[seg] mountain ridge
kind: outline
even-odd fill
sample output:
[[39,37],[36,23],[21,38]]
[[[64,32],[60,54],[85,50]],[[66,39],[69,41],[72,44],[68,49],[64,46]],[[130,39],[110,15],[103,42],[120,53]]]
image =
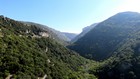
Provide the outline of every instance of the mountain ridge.
[[58,42],[62,44],[67,45],[69,41],[69,38],[66,36],[61,32],[49,27],[48,26],[37,23],[31,22],[19,21],[28,25],[35,25],[47,31],[51,34],[52,38],[56,39],[57,41]]
[[82,37],[92,29],[99,23],[95,23],[91,25],[83,28],[82,32],[79,34],[73,39],[70,41],[74,43],[75,42]]
[[[87,58],[91,58],[92,60],[92,58],[96,60],[100,60],[105,59],[111,56],[118,46],[117,45],[126,38],[128,37],[128,35],[132,33],[136,28],[133,28],[134,25],[140,22],[139,19],[140,19],[140,15],[139,13],[131,12],[127,13],[129,12],[124,12],[117,14],[100,23],[93,29],[80,39],[70,46],[68,46],[69,48],[74,50],[79,53],[83,56]],[[133,16],[134,14],[136,16]],[[130,16],[131,14],[132,16]],[[113,47],[114,46],[116,47]]]

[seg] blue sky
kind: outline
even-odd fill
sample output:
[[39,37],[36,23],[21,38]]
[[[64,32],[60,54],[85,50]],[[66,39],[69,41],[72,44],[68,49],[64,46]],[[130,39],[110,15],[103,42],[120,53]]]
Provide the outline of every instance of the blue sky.
[[122,11],[128,11],[128,10],[132,11],[136,11],[140,12],[140,11],[138,11],[140,7],[139,6],[140,2],[137,2],[140,0],[0,0],[0,14],[13,19],[23,21],[29,21],[38,23],[46,25],[57,30],[65,32],[80,33],[82,30],[82,28],[90,25],[94,23],[102,21],[115,14]]

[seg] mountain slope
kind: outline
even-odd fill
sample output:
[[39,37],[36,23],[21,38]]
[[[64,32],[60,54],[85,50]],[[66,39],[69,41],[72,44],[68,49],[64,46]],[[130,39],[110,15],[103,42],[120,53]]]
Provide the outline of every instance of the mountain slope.
[[69,48],[74,50],[81,54],[82,56],[93,59],[98,60],[103,60],[109,58],[113,53],[119,47],[121,42],[127,38],[130,34],[134,32],[134,30],[138,29],[140,27],[135,28],[134,26],[140,22],[140,14],[135,12],[121,12],[123,13],[119,13],[100,23],[93,29],[80,39],[73,44],[74,45],[69,46]]
[[84,28],[83,27],[83,31],[73,39],[70,41],[74,43],[75,42],[82,37],[92,29],[99,23],[95,23],[91,25]]
[[8,76],[12,76],[15,79],[36,79],[39,77],[47,76],[47,79],[76,79],[95,78],[93,74],[89,74],[86,72],[81,72],[81,67],[88,63],[92,63],[92,61],[87,60],[79,55],[63,46],[58,43],[53,39],[50,37],[48,36],[50,35],[49,32],[41,28],[34,25],[27,25],[17,21],[1,16],[0,17],[0,79],[4,79]]
[[112,57],[107,60],[105,60],[103,65],[97,70],[99,71],[95,73],[99,76],[99,79],[139,79],[140,77],[140,68],[139,70],[140,64],[139,65],[140,61],[140,30],[139,26],[140,28],[140,23],[139,23],[134,26],[137,28],[138,28],[135,32],[129,35],[129,38],[128,38],[122,42],[122,43],[118,49],[117,49]]

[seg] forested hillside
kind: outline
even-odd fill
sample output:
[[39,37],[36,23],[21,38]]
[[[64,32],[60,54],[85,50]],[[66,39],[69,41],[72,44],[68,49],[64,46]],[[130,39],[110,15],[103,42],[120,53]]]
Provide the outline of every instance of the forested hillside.
[[68,46],[72,49],[78,52],[82,55],[88,58],[90,58],[96,60],[100,60],[100,65],[96,68],[96,72],[94,68],[89,70],[90,74],[95,74],[98,78],[99,79],[140,79],[140,69],[139,71],[140,65],[140,15],[139,13],[131,12],[124,12],[122,13],[118,13],[117,15],[113,16],[97,25],[95,28],[88,33],[82,38],[77,41],[74,45]]
[[86,79],[84,78],[92,79],[96,77],[92,74],[90,74],[84,70],[84,66],[89,63],[94,63],[84,58],[72,51],[63,46],[55,41],[55,39],[51,38],[49,32],[34,25],[27,25],[17,21],[7,18],[3,16],[0,16],[0,79],[4,79],[8,76],[15,79],[36,79],[39,77],[46,77],[46,79]]
[[136,30],[140,28],[140,27],[136,27],[140,22],[140,14],[135,12],[123,12],[115,15],[100,23],[93,29],[80,39],[78,40],[73,44],[69,46],[68,47],[73,50],[74,50],[84,57],[96,60],[103,60],[108,58],[113,55],[113,53],[117,50],[120,45],[121,42],[128,38],[130,34],[131,34]]
[[[121,78],[126,79],[139,79],[140,77],[140,68],[139,70],[140,66],[140,29],[135,30],[135,33],[129,35],[129,38],[128,38],[122,42],[119,48],[115,51],[113,56],[103,62],[102,67],[101,65],[99,69],[96,73],[99,77],[99,79],[123,79]],[[140,23],[136,25],[136,28],[140,27]]]

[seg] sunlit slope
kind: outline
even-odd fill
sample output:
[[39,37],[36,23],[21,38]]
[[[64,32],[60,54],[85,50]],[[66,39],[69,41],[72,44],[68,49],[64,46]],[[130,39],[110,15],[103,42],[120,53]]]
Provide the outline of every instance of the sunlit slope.
[[45,77],[48,79],[81,79],[90,78],[94,78],[96,77],[92,74],[88,74],[87,72],[80,72],[84,69],[81,70],[81,67],[90,62],[90,63],[93,61],[90,61],[84,58],[72,51],[61,45],[54,40],[56,39],[51,38],[49,32],[34,25],[27,25],[17,21],[1,16],[0,17],[0,79],[4,79],[9,76],[14,78],[15,79],[36,79],[39,77]]

